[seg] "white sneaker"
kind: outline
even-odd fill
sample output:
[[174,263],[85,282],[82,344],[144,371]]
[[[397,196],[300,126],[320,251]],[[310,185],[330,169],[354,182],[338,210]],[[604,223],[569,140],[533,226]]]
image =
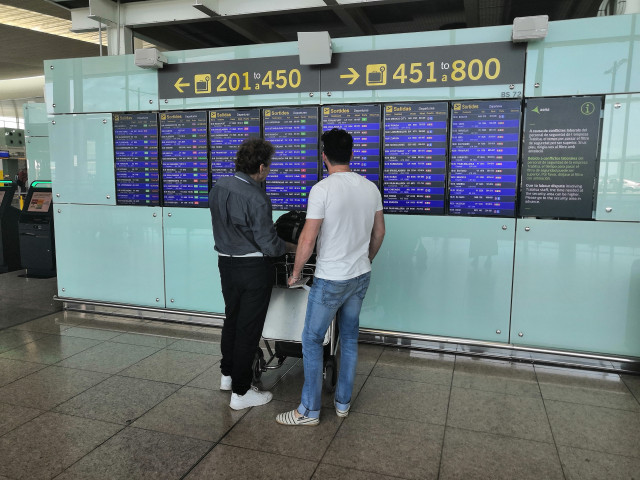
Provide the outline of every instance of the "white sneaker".
[[224,391],[228,391],[232,390],[232,378],[231,376],[221,375],[220,388],[220,390]]
[[231,409],[239,410],[255,406],[259,406],[268,403],[272,400],[273,396],[271,392],[257,390],[259,389],[253,386],[243,395],[239,395],[235,393],[232,393],[230,403],[229,405]]

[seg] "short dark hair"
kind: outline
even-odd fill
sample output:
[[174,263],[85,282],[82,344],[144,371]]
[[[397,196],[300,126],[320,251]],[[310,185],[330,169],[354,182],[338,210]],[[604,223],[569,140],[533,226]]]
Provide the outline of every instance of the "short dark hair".
[[249,175],[258,173],[261,165],[269,166],[271,162],[271,158],[275,151],[275,149],[271,143],[259,138],[244,140],[237,152],[236,157],[236,171],[245,173]]
[[323,150],[329,162],[333,165],[339,164],[342,165],[348,165],[352,156],[353,144],[353,136],[344,130],[336,128],[323,133],[321,139],[323,143]]

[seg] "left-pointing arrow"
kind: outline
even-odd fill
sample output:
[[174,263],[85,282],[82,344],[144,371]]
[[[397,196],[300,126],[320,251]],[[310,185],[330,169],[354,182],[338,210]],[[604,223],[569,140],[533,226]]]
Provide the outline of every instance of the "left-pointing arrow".
[[185,87],[190,86],[190,83],[181,83],[183,79],[183,77],[180,77],[174,85],[174,86],[180,93],[184,93],[181,87]]

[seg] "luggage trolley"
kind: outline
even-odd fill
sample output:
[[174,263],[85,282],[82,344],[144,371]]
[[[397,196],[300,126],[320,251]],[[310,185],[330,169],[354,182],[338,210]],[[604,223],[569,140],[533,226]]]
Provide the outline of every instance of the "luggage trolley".
[[[262,350],[259,346],[255,355],[252,368],[254,381],[258,381],[263,373],[270,369],[276,369],[281,367],[287,357],[302,358],[302,336],[309,292],[309,288],[288,288],[287,281],[293,269],[296,254],[287,253],[275,261],[276,277],[262,335],[263,342],[270,358],[266,359]],[[334,391],[337,380],[336,354],[338,345],[336,318],[333,319],[323,341],[324,348],[323,369],[323,387],[329,392]],[[311,277],[310,284],[315,270],[315,255],[311,256],[310,262],[304,266],[302,275]],[[274,343],[273,349],[270,342]]]

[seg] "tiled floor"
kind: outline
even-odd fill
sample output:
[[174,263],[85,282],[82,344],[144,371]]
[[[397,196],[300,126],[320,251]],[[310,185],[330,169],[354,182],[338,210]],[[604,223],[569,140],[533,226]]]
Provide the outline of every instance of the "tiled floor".
[[215,478],[264,479],[622,479],[640,479],[640,377],[478,359],[460,355],[427,353],[372,345],[361,345],[352,409],[345,420],[334,415],[331,396],[326,393],[319,427],[286,427],[275,424],[275,414],[296,407],[303,379],[302,362],[292,357],[281,368],[263,374],[263,386],[275,394],[269,405],[238,412],[228,409],[229,394],[219,391],[219,330],[59,311],[50,298],[55,291],[55,280],[24,279],[13,273],[0,276],[0,479],[211,479]]

